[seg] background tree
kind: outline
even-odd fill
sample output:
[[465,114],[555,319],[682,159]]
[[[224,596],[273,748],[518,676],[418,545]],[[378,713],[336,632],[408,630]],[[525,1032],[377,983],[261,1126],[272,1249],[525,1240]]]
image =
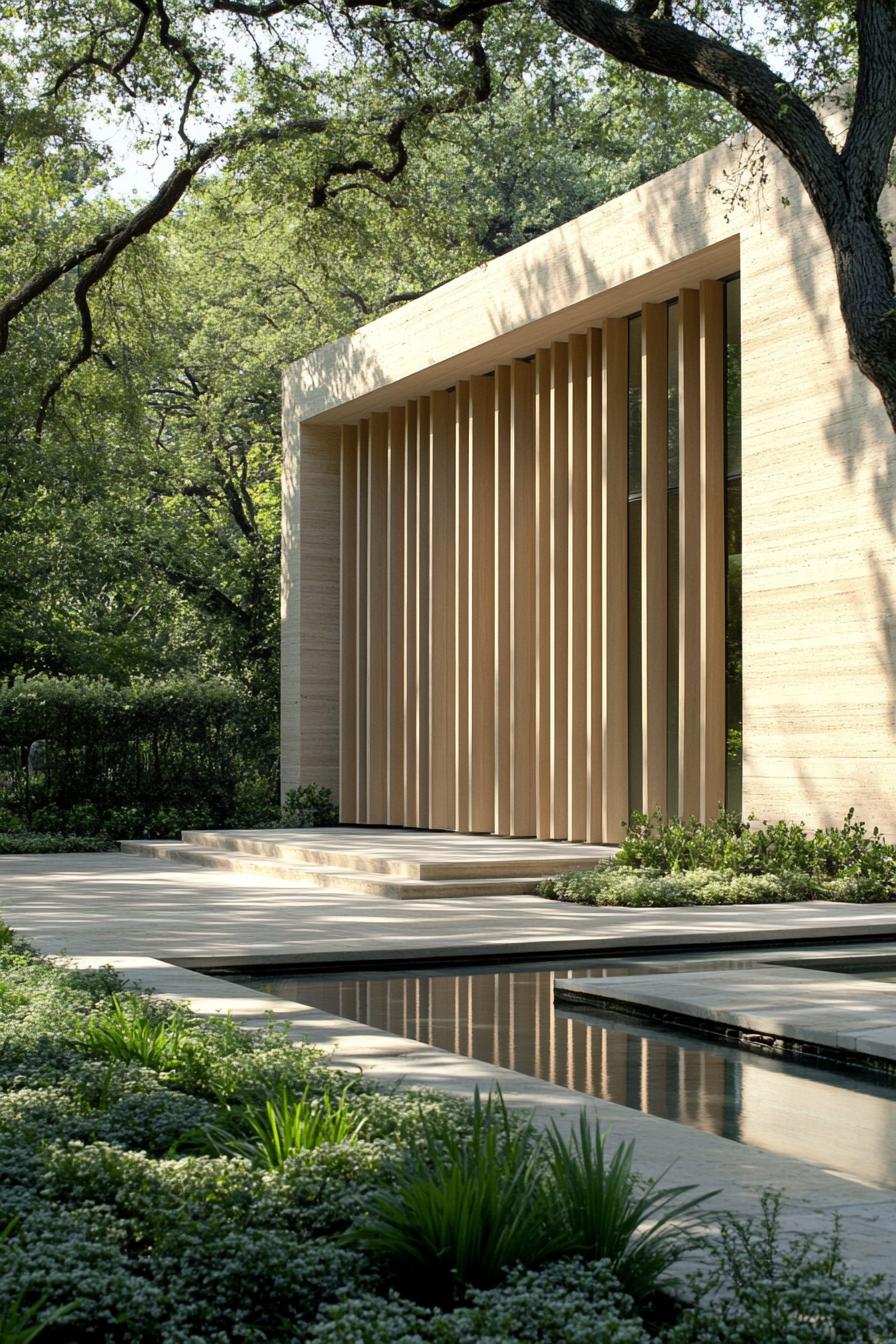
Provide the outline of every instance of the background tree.
[[[745,8],[728,0],[692,6],[665,0],[632,0],[626,9],[603,0],[542,0],[544,9],[562,28],[625,64],[719,96],[776,145],[798,175],[820,217],[832,249],[841,309],[852,359],[878,389],[896,430],[896,290],[889,227],[880,212],[880,199],[888,177],[896,134],[896,6],[892,0],[785,0]],[[845,135],[838,144],[827,132],[819,99],[845,82],[854,83]],[[762,45],[777,58],[775,65],[761,55]]]
[[[78,316],[64,281],[20,313],[4,365],[15,386],[0,410],[0,673],[47,671],[129,677],[183,671],[237,675],[276,708],[281,376],[285,363],[400,303],[640,182],[713,142],[735,123],[707,118],[705,97],[655,80],[632,110],[631,76],[611,73],[588,51],[573,59],[561,37],[556,62],[533,78],[508,80],[478,114],[472,107],[420,126],[409,138],[410,163],[393,181],[334,192],[324,210],[309,205],[320,162],[291,145],[273,146],[198,185],[170,217],[130,246],[90,295],[98,351],[64,382],[37,437],[33,430],[45,388],[77,339]],[[46,236],[48,251],[114,209],[102,163],[47,155],[37,179],[23,173],[18,193],[4,198],[0,221],[8,243],[1,265],[25,268]],[[657,133],[670,120],[680,129],[672,141]],[[32,221],[28,234],[16,226],[24,215]]]

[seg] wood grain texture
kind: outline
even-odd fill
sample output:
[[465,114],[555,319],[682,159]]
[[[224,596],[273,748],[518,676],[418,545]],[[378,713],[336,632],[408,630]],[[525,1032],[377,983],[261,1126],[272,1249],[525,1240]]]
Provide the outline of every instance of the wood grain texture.
[[358,432],[356,426],[344,426],[341,433],[340,478],[340,721],[339,743],[340,765],[339,814],[341,822],[354,822],[358,820],[357,797],[357,762],[358,736],[357,712],[358,694],[357,634],[359,597],[357,587],[358,457]]
[[430,805],[429,798],[430,765],[429,761],[430,723],[429,654],[430,580],[430,399],[422,396],[417,403],[417,544],[416,548],[417,594],[416,646],[415,651],[417,697],[413,709],[414,729],[417,741],[417,826],[429,826]]
[[493,377],[478,377],[471,380],[470,393],[471,458],[470,583],[470,766],[471,832],[493,832],[495,825],[495,457],[494,426],[495,389]]
[[602,837],[608,842],[621,840],[628,813],[628,765],[627,549],[627,322],[622,319],[612,319],[604,323],[602,346],[602,673]]
[[388,414],[378,412],[371,415],[369,430],[367,498],[367,714],[366,737],[367,759],[367,821],[371,824],[387,823],[388,739],[388,667],[389,645],[388,614],[388,540],[389,536],[388,463]]
[[470,760],[470,678],[471,674],[469,605],[470,583],[470,525],[472,502],[470,387],[469,382],[459,382],[455,389],[455,476],[456,520],[454,617],[455,625],[456,677],[455,688],[456,740],[455,805],[457,829],[469,832],[471,825],[470,798],[471,771]]
[[[332,700],[317,697],[333,650],[338,577],[321,605],[322,623],[304,644],[298,635],[304,578],[327,573],[327,546],[333,551],[338,503],[318,518],[299,463],[299,438],[326,424],[359,424],[374,410],[397,406],[509,363],[679,294],[681,329],[679,401],[682,484],[679,611],[679,794],[682,813],[700,810],[701,719],[708,683],[701,674],[701,594],[700,493],[719,494],[700,478],[701,440],[718,434],[718,406],[701,405],[698,286],[741,269],[743,298],[744,808],[768,817],[786,815],[818,825],[838,820],[849,803],[896,835],[896,581],[893,576],[894,442],[878,398],[848,361],[826,240],[802,188],[774,150],[768,152],[765,194],[729,213],[714,191],[741,151],[722,147],[413,303],[290,368],[284,386],[282,730],[284,787],[337,769]],[[608,651],[602,633],[613,623],[602,602],[619,578],[620,554],[594,520],[610,512],[601,490],[610,456],[601,432],[613,422],[591,382],[591,432],[602,467],[590,475],[590,821],[593,840],[609,838],[627,803],[602,796],[601,781],[614,777],[611,761],[594,762],[622,702],[602,685],[603,672],[619,660],[619,645]],[[538,674],[530,712],[547,720],[540,674],[551,671],[550,620],[541,612],[550,560],[543,546],[553,524],[539,488],[534,545],[539,575],[532,609]],[[717,756],[704,775],[704,810],[723,789],[723,732],[704,719],[703,740]],[[551,782],[542,732],[535,731],[533,779],[550,813]],[[716,541],[707,523],[702,573],[713,584],[722,576]],[[541,396],[533,410],[536,459],[551,435],[541,430]],[[428,686],[421,684],[412,715],[428,727]],[[428,596],[414,593],[414,614],[428,611]],[[426,780],[406,750],[406,769]],[[471,582],[457,570],[460,591]],[[884,213],[894,214],[891,192]]]
[[603,835],[603,736],[602,721],[603,557],[602,529],[603,467],[602,441],[603,429],[603,402],[602,331],[592,328],[587,335],[588,347],[586,372],[587,492],[587,547],[589,559],[587,586],[588,659],[587,720],[586,724],[588,784],[587,838],[591,843]]
[[725,612],[724,491],[725,405],[724,392],[724,290],[720,282],[708,279],[700,284],[700,381],[701,415],[700,497],[701,509],[700,582],[701,603],[700,782],[700,819],[711,820],[725,802]]
[[430,487],[429,510],[430,560],[429,683],[430,690],[429,801],[429,827],[449,830],[455,827],[456,713],[455,686],[456,667],[455,658],[455,425],[453,393],[438,391],[430,397]]
[[339,591],[340,433],[337,428],[300,425],[288,432],[283,476],[284,560],[281,572],[281,760],[281,788],[283,792],[311,781],[330,788],[337,797],[339,785]]
[[551,460],[551,543],[550,626],[550,705],[551,803],[550,838],[561,838],[566,834],[568,822],[568,700],[569,654],[569,502],[568,344],[556,341],[551,347],[550,452]]
[[369,507],[368,500],[370,429],[369,421],[364,420],[358,425],[358,477],[356,494],[357,504],[357,565],[356,588],[359,595],[357,614],[357,631],[355,641],[357,661],[356,682],[358,688],[357,699],[358,746],[356,751],[357,779],[356,789],[358,821],[365,824],[368,819],[368,692],[368,628],[369,624],[368,569],[368,535]]
[[405,548],[404,593],[405,635],[404,659],[405,709],[404,745],[405,749],[404,778],[404,825],[412,828],[418,826],[418,716],[419,690],[417,658],[418,578],[417,568],[418,490],[417,403],[412,401],[405,406],[405,472],[404,495]]
[[535,404],[536,612],[535,629],[536,651],[536,739],[535,746],[536,824],[535,835],[541,839],[550,838],[552,810],[551,616],[552,554],[552,459],[551,455],[552,429],[551,403],[552,395],[552,362],[550,350],[537,350],[535,358]]
[[642,390],[641,497],[641,667],[642,777],[643,810],[650,814],[655,808],[666,814],[667,774],[667,619],[668,399],[667,306],[647,303],[642,310],[641,386]]
[[572,336],[568,344],[567,401],[568,462],[566,504],[560,503],[567,516],[567,772],[565,838],[584,841],[588,833],[588,693],[589,651],[588,586],[591,564],[588,521],[588,454],[590,449],[588,390],[588,338],[585,334]]
[[701,495],[700,306],[698,289],[681,289],[679,294],[678,376],[679,442],[679,698],[678,721],[678,811],[683,818],[699,816],[700,804],[701,590]]
[[405,730],[407,717],[405,576],[407,571],[405,545],[406,541],[405,494],[406,454],[405,407],[393,407],[388,414],[388,488],[387,663],[387,820],[390,825],[403,826],[405,814],[404,773],[405,769]]
[[495,369],[495,563],[495,773],[494,828],[498,834],[509,835],[511,830],[512,729],[512,699],[513,675],[511,625],[511,461],[512,439],[511,400],[511,369],[502,364]]
[[511,657],[512,671],[511,694],[511,805],[509,834],[517,836],[535,835],[536,815],[535,773],[536,769],[536,660],[535,653],[536,605],[535,446],[535,391],[533,364],[515,361],[511,369],[511,444],[510,453],[511,547]]

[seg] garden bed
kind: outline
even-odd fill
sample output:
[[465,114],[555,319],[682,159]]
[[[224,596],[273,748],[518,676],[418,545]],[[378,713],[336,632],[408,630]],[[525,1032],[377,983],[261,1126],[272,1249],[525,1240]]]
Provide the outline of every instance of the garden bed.
[[863,822],[856,822],[851,809],[841,827],[809,831],[800,823],[780,822],[755,826],[725,811],[712,823],[665,821],[657,814],[650,817],[635,812],[626,829],[626,837],[612,863],[590,870],[563,874],[540,883],[539,894],[555,900],[596,906],[669,907],[780,903],[822,900],[857,904],[896,901],[896,846],[888,844],[876,828],[869,832]]
[[[599,1134],[584,1123],[571,1140],[537,1132],[526,1116],[509,1115],[499,1097],[470,1104],[430,1093],[383,1091],[361,1076],[331,1069],[316,1050],[291,1045],[276,1028],[251,1033],[222,1018],[207,1020],[127,990],[111,971],[78,972],[47,962],[4,932],[0,949],[0,1334],[5,1344],[134,1341],[163,1344],[287,1344],[304,1340],[346,1344],[452,1344],[480,1340],[629,1344],[750,1341],[885,1340],[896,1307],[879,1282],[852,1277],[829,1245],[778,1242],[773,1199],[756,1229],[728,1224],[708,1277],[689,1288],[696,1304],[683,1311],[665,1290],[688,1239],[663,1217],[684,1225],[703,1212],[690,1190],[660,1191],[632,1177],[630,1147],[608,1158]],[[659,1221],[659,1234],[636,1231],[646,1221]]]

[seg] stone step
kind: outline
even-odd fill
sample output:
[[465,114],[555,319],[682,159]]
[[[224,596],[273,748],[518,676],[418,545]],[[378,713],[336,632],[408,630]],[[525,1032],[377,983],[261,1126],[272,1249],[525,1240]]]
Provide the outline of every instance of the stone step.
[[331,863],[316,865],[299,861],[294,858],[279,858],[211,846],[205,847],[184,841],[129,840],[120,842],[121,852],[176,862],[187,863],[229,872],[248,872],[289,882],[298,890],[309,892],[324,889],[338,893],[371,895],[400,900],[524,894],[535,890],[539,876],[423,879],[378,872],[365,872],[356,868],[342,869]]
[[263,857],[306,866],[335,868],[420,881],[440,881],[507,878],[536,880],[565,871],[589,869],[612,859],[614,847],[557,842],[395,830],[386,832],[373,828],[340,827],[329,829],[285,829],[266,831],[183,831],[182,841],[206,849],[218,849],[235,854]]

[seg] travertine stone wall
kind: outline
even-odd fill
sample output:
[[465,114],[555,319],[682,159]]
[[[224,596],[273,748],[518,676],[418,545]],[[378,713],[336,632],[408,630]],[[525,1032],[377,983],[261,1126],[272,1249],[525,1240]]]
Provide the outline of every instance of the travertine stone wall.
[[[765,194],[775,207],[742,229],[744,664],[744,805],[761,819],[784,815],[816,824],[839,822],[848,805],[896,839],[896,442],[878,394],[849,361],[829,251],[819,221],[791,172],[774,162]],[[886,213],[896,219],[896,199],[891,192]]]

